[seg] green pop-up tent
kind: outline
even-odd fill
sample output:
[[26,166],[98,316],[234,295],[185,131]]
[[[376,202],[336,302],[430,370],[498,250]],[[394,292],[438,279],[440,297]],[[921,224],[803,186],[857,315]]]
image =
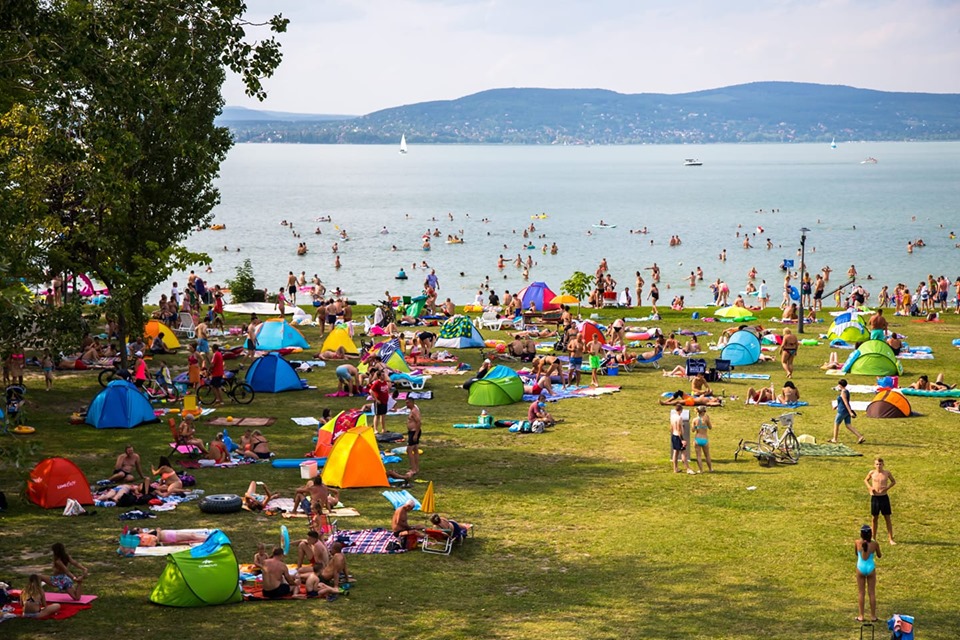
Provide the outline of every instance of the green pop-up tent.
[[888,376],[903,374],[902,366],[890,346],[881,340],[866,340],[848,358],[841,372],[846,374],[879,376]]
[[502,365],[498,365],[490,370],[482,379],[476,380],[469,387],[468,404],[475,406],[498,406],[510,404],[521,401],[523,394],[523,381],[516,372],[510,368]]
[[199,607],[242,602],[242,594],[239,587],[239,565],[228,537],[219,530],[214,530],[203,544],[188,550],[167,555],[167,564],[158,582],[150,596],[150,601],[157,604],[176,607]]

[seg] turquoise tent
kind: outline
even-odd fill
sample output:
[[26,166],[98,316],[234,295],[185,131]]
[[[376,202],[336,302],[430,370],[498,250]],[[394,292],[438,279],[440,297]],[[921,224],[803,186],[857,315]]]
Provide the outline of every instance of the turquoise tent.
[[246,374],[246,382],[257,392],[276,393],[287,391],[301,390],[305,388],[293,366],[276,353],[270,353],[255,360],[251,365]]
[[153,408],[144,394],[128,381],[118,379],[111,382],[94,398],[89,407],[86,418],[86,423],[100,429],[111,428],[132,428],[144,423],[157,421]]
[[742,366],[754,364],[758,361],[761,351],[761,344],[759,339],[753,332],[742,329],[733,333],[727,343],[723,348],[721,354],[721,359],[725,360],[729,360],[732,366]]
[[258,326],[256,331],[257,349],[268,351],[276,351],[284,349],[297,348],[305,349],[309,348],[309,344],[300,331],[283,319],[278,318],[265,321]]
[[203,544],[191,549],[168,555],[166,566],[149,598],[152,603],[176,607],[197,607],[242,602],[242,593],[239,586],[239,565],[228,537],[219,530],[214,530]]
[[510,368],[502,365],[495,366],[481,379],[473,381],[469,388],[468,401],[470,405],[479,406],[497,406],[510,404],[521,401],[523,394],[523,382],[517,372]]

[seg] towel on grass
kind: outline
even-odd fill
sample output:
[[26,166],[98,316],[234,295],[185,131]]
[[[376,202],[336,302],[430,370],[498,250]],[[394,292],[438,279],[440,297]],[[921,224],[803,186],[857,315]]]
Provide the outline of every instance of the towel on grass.
[[852,394],[875,394],[880,388],[876,385],[860,385],[848,384],[847,391]]
[[397,540],[391,531],[383,529],[375,529],[371,530],[354,530],[338,531],[337,540],[346,540],[343,554],[387,554],[404,553],[406,549],[387,550],[391,543]]
[[194,545],[164,545],[149,547],[139,546],[135,548],[134,557],[161,557],[178,552],[192,549]]
[[[61,620],[69,618],[84,610],[91,609],[93,605],[78,603],[74,601],[60,603],[60,610],[43,620]],[[11,613],[17,616],[22,616],[22,607],[18,597],[16,601],[11,603],[12,609]],[[48,603],[50,601],[49,594],[47,594]]]
[[[547,395],[545,399],[549,402],[555,402],[563,399],[596,397],[602,395],[618,392],[621,390],[621,386],[611,385],[607,385],[599,387],[592,387],[587,385],[574,388],[571,387],[565,388],[558,386],[554,386],[555,395]],[[524,402],[532,402],[538,399],[540,395],[524,394],[522,398]]]
[[459,423],[453,424],[453,428],[460,429],[493,429],[493,423],[491,422],[489,423]]
[[[866,411],[871,401],[854,401],[850,400],[850,406],[853,411]],[[832,406],[835,410],[837,407],[837,401],[833,400],[831,403]]]
[[433,395],[433,390],[427,390],[425,391],[413,391],[407,392],[406,396],[403,399],[409,398],[417,400],[418,399],[427,400],[432,399]]
[[805,401],[798,401],[796,402],[787,403],[775,402],[771,402],[765,403],[767,406],[781,408],[794,408],[808,406],[809,403]]
[[841,443],[834,444],[830,443],[813,444],[801,443],[800,448],[801,456],[820,457],[846,457],[861,456],[864,455]]
[[901,351],[897,356],[898,359],[921,360],[933,360],[935,356],[931,353],[925,352],[917,352],[911,351],[909,352]]
[[290,419],[296,424],[300,426],[320,426],[320,421],[313,417],[295,417]]
[[[360,512],[354,508],[346,507],[340,507],[324,512],[329,517],[339,518],[344,517],[355,517],[360,516]],[[308,514],[299,511],[295,514],[291,512],[284,512],[281,514],[283,518],[309,518]]]
[[232,426],[256,428],[270,426],[276,422],[276,418],[272,417],[245,417],[241,418],[234,418],[232,421],[228,421],[227,418],[216,418],[207,423],[212,426],[223,426],[228,427]]
[[768,374],[746,373],[733,372],[725,376],[731,379],[757,379],[768,380],[771,376]]

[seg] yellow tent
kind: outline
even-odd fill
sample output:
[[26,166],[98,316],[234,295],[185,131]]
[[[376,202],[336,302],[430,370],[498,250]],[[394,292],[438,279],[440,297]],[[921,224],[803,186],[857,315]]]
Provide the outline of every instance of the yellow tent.
[[[341,421],[341,417],[348,412],[342,411],[333,417],[318,429],[317,442],[314,452],[314,457],[319,458],[324,458],[328,456],[332,450],[337,424]],[[345,420],[354,420],[350,427],[367,426],[366,415],[354,410],[351,414],[360,414],[354,418],[352,415],[344,417]],[[343,428],[341,425],[341,432]]]
[[177,349],[181,348],[181,344],[170,327],[156,319],[151,319],[146,324],[144,330],[144,334],[152,340],[161,332],[164,334],[163,338],[163,342],[167,349]]
[[358,426],[341,435],[336,441],[327,459],[322,476],[323,483],[329,486],[342,488],[365,487],[385,487],[389,485],[373,429],[367,426]]
[[329,334],[322,344],[321,351],[327,351],[325,350],[335,351],[342,346],[347,354],[359,355],[359,352],[348,331],[345,327],[337,325]]

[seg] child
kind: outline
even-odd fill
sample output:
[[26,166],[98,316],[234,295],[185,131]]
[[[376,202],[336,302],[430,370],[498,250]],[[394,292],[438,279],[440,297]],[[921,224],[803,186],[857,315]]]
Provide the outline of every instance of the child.
[[[80,585],[89,572],[87,568],[75,560],[67,553],[63,544],[58,542],[53,544],[51,548],[53,555],[53,574],[49,576],[39,576],[42,581],[57,588],[61,592],[67,592],[75,601],[80,599]],[[83,572],[78,576],[70,571],[71,565]]]
[[62,605],[56,603],[48,604],[43,589],[39,574],[30,574],[27,586],[21,591],[20,598],[24,618],[44,619],[56,614],[60,609]]
[[266,547],[264,543],[260,542],[257,545],[257,551],[253,558],[253,566],[258,570],[262,570],[264,564],[269,557],[266,551]]
[[889,543],[895,546],[891,516],[892,512],[888,495],[888,491],[895,485],[896,481],[890,472],[885,470],[883,458],[877,457],[874,463],[874,469],[869,472],[864,481],[870,492],[871,498],[872,532],[875,540],[878,536],[878,516],[882,514],[885,520]]
[[52,390],[54,364],[52,356],[49,349],[45,349],[41,361],[41,367],[44,374],[46,389],[48,391]]

